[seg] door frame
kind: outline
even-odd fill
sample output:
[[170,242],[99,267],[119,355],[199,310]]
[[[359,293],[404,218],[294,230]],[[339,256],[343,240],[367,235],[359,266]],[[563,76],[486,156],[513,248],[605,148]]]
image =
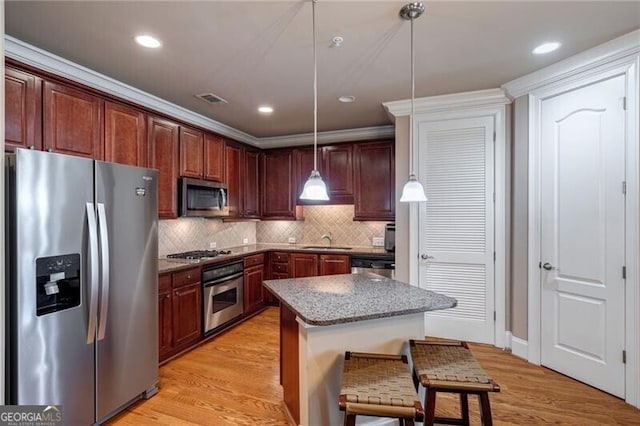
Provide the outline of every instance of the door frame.
[[625,377],[625,400],[630,404],[640,408],[640,292],[638,280],[638,273],[640,249],[640,232],[638,214],[640,210],[639,195],[638,191],[640,182],[640,164],[638,104],[640,57],[636,51],[634,55],[603,63],[569,75],[561,81],[552,82],[529,92],[529,153],[528,196],[529,209],[528,224],[528,361],[537,365],[541,364],[541,273],[538,265],[541,260],[540,169],[540,151],[541,103],[546,99],[614,76],[625,75],[626,79],[626,186],[626,234],[631,237],[625,241],[626,271],[625,296],[625,325],[626,331],[625,342],[626,354]]
[[[494,213],[494,248],[496,255],[494,265],[494,307],[495,311],[494,332],[494,347],[504,348],[506,344],[506,315],[508,302],[506,296],[506,197],[507,193],[506,178],[507,159],[506,154],[506,119],[507,115],[506,106],[510,101],[501,88],[439,96],[416,100],[413,135],[418,135],[420,123],[492,116],[495,132],[494,159],[494,190],[495,194]],[[409,253],[417,253],[409,258],[409,270],[410,282],[417,283],[419,276],[419,237],[417,232],[409,232]],[[409,207],[409,229],[417,229],[419,222],[419,210],[427,208],[421,205],[417,208]],[[414,138],[414,153],[419,152],[419,136]],[[418,155],[414,155],[414,167],[418,170]]]

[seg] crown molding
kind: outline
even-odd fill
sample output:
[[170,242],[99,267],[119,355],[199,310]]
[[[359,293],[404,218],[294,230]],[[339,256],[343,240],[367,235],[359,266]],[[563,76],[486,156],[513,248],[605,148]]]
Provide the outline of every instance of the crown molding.
[[[319,145],[331,143],[350,142],[362,140],[368,140],[390,138],[395,138],[395,125],[383,126],[360,128],[336,131],[329,131],[318,133],[317,141]],[[294,135],[277,137],[267,137],[258,139],[257,147],[264,149],[283,147],[300,146],[313,144],[313,133],[307,133]]]
[[[443,112],[447,111],[490,106],[503,105],[507,104],[511,102],[502,89],[496,88],[484,90],[420,98],[414,100],[414,110],[415,114],[424,113]],[[394,122],[396,117],[410,115],[411,111],[411,99],[382,103],[391,118]]]
[[577,75],[583,74],[607,64],[640,53],[640,29],[632,32],[597,46],[539,70],[506,83],[501,86],[510,97],[514,99],[527,94],[541,87],[550,85]]
[[[259,138],[194,112],[90,69],[20,40],[5,34],[4,39],[6,56],[26,64],[112,95],[230,138],[262,149],[280,147],[308,145],[313,143],[313,133],[283,136]],[[372,127],[323,132],[318,132],[318,143],[333,143],[391,137],[395,135],[394,126],[386,126]]]

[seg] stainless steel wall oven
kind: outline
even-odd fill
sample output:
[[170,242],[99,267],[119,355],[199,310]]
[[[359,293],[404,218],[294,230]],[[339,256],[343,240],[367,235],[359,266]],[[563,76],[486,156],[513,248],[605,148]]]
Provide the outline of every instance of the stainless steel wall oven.
[[204,333],[206,334],[210,333],[222,325],[238,317],[243,314],[243,261],[235,262],[203,269],[202,275],[203,291]]

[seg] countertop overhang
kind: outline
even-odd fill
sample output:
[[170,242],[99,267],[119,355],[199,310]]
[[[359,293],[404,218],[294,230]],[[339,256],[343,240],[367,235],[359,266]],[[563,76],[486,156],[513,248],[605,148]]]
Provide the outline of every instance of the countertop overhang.
[[263,283],[282,303],[286,305],[302,320],[309,325],[324,326],[431,311],[455,307],[458,302],[454,298],[420,288],[398,281],[369,273],[363,273],[274,280],[267,280]]

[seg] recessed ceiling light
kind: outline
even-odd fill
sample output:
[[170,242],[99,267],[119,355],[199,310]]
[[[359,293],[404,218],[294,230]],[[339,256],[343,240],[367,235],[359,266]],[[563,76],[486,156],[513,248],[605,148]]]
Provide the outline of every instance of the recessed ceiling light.
[[344,103],[350,103],[355,101],[355,96],[349,95],[347,96],[341,96],[337,99],[341,102]]
[[157,39],[152,36],[145,34],[141,35],[137,35],[134,40],[140,45],[144,47],[151,48],[158,48],[161,46],[161,42]]
[[549,42],[540,45],[533,49],[532,53],[535,54],[545,54],[554,51],[560,47],[562,43],[556,42]]
[[260,106],[258,109],[259,112],[265,114],[271,114],[274,110],[271,106],[263,105],[265,106]]

